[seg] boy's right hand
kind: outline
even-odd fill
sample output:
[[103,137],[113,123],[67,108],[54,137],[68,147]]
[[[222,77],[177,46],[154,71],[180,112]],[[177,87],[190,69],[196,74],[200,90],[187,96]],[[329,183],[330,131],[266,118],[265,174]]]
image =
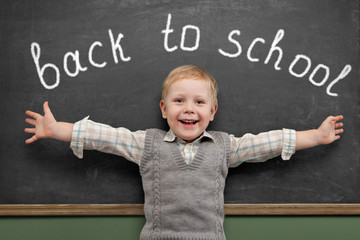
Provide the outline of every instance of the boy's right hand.
[[28,144],[32,143],[42,138],[52,138],[64,141],[71,141],[71,137],[73,125],[74,124],[57,122],[54,117],[49,107],[48,102],[43,103],[44,113],[44,117],[40,114],[27,110],[25,113],[34,119],[26,118],[26,122],[36,127],[34,128],[25,128],[25,132],[34,134],[33,136],[25,141],[27,145]]
[[28,110],[26,113],[29,116],[33,118],[33,119],[28,118],[27,117],[25,121],[30,124],[36,127],[34,128],[25,128],[25,132],[34,134],[32,137],[26,140],[26,144],[29,144],[34,142],[39,139],[44,138],[51,138],[52,134],[51,133],[51,129],[56,123],[56,121],[49,107],[48,102],[43,103],[44,112],[44,116],[43,116],[39,114]]

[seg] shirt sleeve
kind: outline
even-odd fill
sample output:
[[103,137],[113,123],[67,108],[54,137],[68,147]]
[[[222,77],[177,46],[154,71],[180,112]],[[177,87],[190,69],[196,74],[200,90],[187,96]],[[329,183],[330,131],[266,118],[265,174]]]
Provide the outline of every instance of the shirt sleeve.
[[284,129],[282,130],[278,130],[261,133],[257,135],[249,134],[245,134],[243,137],[239,138],[230,135],[230,146],[229,167],[236,167],[244,162],[263,162],[275,157],[281,155],[283,160],[289,160],[291,156],[295,153],[296,141],[296,131],[288,129]]
[[145,131],[140,131],[132,132],[125,128],[115,128],[104,124],[93,122],[86,117],[74,124],[70,146],[74,154],[79,158],[83,158],[83,150],[95,150],[121,156],[139,165],[144,150],[145,140]]

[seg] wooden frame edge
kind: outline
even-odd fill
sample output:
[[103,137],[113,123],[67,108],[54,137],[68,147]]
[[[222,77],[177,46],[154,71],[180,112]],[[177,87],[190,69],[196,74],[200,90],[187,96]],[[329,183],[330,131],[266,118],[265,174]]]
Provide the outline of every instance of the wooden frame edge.
[[[0,204],[0,216],[76,216],[117,215],[144,215],[143,204]],[[360,204],[224,204],[225,215],[360,215]]]
[[360,215],[360,204],[225,204],[225,214],[228,215]]

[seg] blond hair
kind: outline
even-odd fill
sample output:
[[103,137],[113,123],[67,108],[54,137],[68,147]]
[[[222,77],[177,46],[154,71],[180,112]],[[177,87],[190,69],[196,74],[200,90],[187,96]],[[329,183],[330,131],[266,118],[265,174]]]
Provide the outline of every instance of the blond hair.
[[187,79],[200,80],[205,80],[208,84],[210,88],[212,97],[213,103],[217,105],[218,101],[217,100],[218,87],[216,81],[207,71],[202,68],[192,65],[184,65],[176,68],[171,71],[168,75],[164,81],[162,85],[162,95],[161,100],[165,100],[170,85],[179,80]]

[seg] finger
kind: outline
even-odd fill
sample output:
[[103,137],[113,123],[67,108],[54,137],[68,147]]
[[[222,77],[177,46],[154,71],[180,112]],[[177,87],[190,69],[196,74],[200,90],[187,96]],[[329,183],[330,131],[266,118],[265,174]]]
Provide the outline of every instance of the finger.
[[344,126],[343,123],[336,123],[335,126],[335,128],[340,128]]
[[50,109],[47,100],[46,103],[45,101],[43,105],[44,113],[48,115],[52,115],[52,113]]
[[336,135],[334,141],[335,139],[335,141],[340,139],[340,136],[338,135]]
[[336,130],[335,131],[335,135],[337,135],[342,133],[345,131],[342,129],[338,129]]
[[25,121],[30,124],[32,125],[36,125],[36,120],[28,118],[26,118]]
[[24,132],[25,131],[27,133],[35,133],[36,130],[33,128],[25,128]]
[[325,119],[324,123],[331,124],[334,122],[335,122],[335,117],[333,116],[329,116]]
[[40,116],[42,116],[40,114],[27,110],[26,112],[26,116],[27,115],[36,119]]
[[332,117],[332,120],[336,122],[339,121],[343,119],[343,116],[341,115],[337,115],[339,116]]
[[30,138],[25,141],[26,144],[30,144],[36,141],[37,140],[38,140],[36,136],[34,134],[34,136]]

